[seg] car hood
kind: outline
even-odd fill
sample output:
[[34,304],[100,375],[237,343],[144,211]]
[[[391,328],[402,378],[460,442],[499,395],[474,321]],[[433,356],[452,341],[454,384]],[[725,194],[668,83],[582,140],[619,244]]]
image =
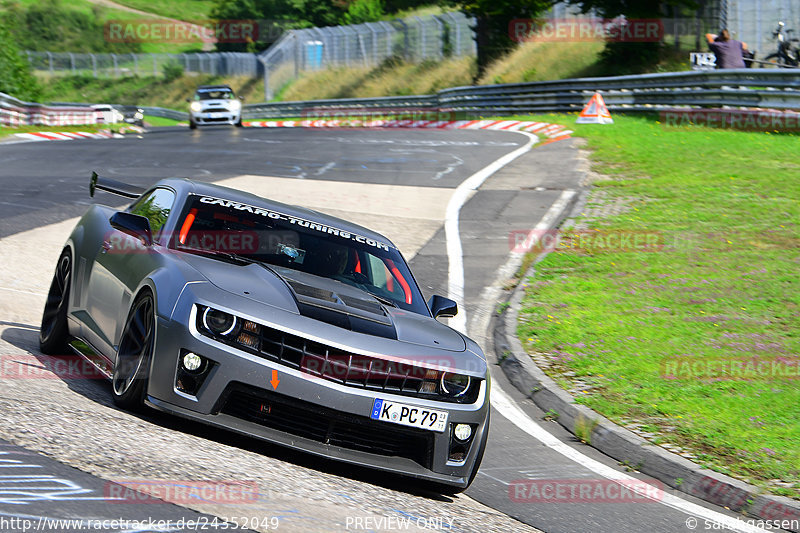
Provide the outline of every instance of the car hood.
[[205,100],[200,100],[202,107],[219,106],[228,108],[234,100],[228,99],[209,99]]
[[337,281],[289,269],[258,264],[237,265],[193,254],[183,254],[184,259],[208,279],[210,283],[227,292],[247,298],[269,307],[319,320],[356,333],[378,336],[434,349],[461,352],[466,350],[465,340],[459,333],[430,317],[380,303],[368,293],[357,288]]

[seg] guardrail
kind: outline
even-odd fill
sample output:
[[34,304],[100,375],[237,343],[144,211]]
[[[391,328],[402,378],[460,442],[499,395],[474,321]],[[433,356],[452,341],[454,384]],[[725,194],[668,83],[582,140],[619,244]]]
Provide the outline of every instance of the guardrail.
[[0,93],[0,124],[4,126],[44,125],[48,126],[81,125],[93,124],[97,123],[97,112],[90,107],[83,105],[47,105],[36,103],[25,102],[4,93]]
[[737,69],[729,70],[682,72],[595,78],[585,78],[542,82],[449,88],[432,95],[353,99],[322,100],[244,105],[244,119],[262,118],[301,117],[310,112],[363,109],[384,111],[388,109],[435,108],[445,111],[462,112],[466,116],[477,116],[550,112],[579,112],[594,92],[601,92],[607,105],[612,111],[642,112],[677,107],[737,107],[783,109],[800,109],[800,69]]
[[[550,112],[579,112],[594,92],[601,92],[609,109],[619,112],[650,112],[670,108],[705,108],[738,107],[787,110],[800,108],[800,69],[737,69],[733,70],[700,71],[594,78],[587,78],[514,84],[461,87],[446,89],[432,95],[340,99],[250,104],[243,106],[243,119],[335,116],[337,112],[344,114],[397,112],[434,109],[442,112],[455,113],[462,117]],[[25,103],[0,92],[0,123],[5,125],[38,124],[56,125],[94,123],[78,122],[84,114],[92,112],[76,104],[60,106]],[[188,112],[156,107],[144,107],[145,114],[188,121]]]
[[188,121],[189,117],[189,112],[178,111],[170,109],[158,107],[140,106],[144,113],[146,115],[171,119],[181,121]]

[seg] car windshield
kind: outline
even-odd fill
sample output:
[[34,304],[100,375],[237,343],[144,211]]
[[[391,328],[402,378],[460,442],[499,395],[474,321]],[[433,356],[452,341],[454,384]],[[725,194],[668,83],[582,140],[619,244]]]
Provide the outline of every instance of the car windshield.
[[229,90],[222,89],[218,90],[209,90],[197,91],[194,96],[194,100],[205,100],[222,99],[226,100],[230,99],[234,99],[234,93]]
[[335,280],[370,293],[382,303],[425,315],[429,314],[418,287],[399,251],[385,242],[335,227],[266,209],[214,197],[191,195],[177,225],[177,235],[169,242],[173,248],[225,257],[235,256],[277,267],[281,267]]

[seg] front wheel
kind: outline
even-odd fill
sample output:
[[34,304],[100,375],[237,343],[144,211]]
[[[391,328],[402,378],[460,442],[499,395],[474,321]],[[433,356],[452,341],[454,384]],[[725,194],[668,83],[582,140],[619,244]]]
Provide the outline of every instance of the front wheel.
[[235,124],[236,127],[242,127],[243,125],[241,115],[238,120]]
[[137,298],[127,318],[120,342],[112,376],[112,391],[115,404],[120,407],[130,410],[137,410],[143,407],[146,393],[150,363],[154,352],[155,340],[155,310],[153,297],[149,292],[145,292]]
[[193,120],[190,119],[189,124],[189,128],[193,130],[197,128],[197,123]]
[[43,353],[53,355],[65,353],[68,334],[67,316],[71,279],[71,255],[69,250],[65,250],[59,259],[47,297],[42,319],[39,337],[40,349]]

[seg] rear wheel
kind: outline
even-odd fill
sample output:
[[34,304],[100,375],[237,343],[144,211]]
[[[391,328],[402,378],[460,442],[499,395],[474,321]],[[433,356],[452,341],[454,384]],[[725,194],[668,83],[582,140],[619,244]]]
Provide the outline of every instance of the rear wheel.
[[71,255],[69,250],[65,250],[59,259],[47,297],[43,314],[39,337],[40,349],[43,353],[53,355],[66,353],[66,342],[68,335],[67,316],[71,279]]
[[119,346],[112,376],[112,391],[115,404],[125,409],[136,410],[143,407],[147,386],[150,363],[154,351],[155,341],[155,312],[153,296],[146,291],[137,298],[127,318]]
[[768,55],[764,58],[765,63],[761,63],[761,68],[780,68],[780,58],[777,53],[773,53]]

